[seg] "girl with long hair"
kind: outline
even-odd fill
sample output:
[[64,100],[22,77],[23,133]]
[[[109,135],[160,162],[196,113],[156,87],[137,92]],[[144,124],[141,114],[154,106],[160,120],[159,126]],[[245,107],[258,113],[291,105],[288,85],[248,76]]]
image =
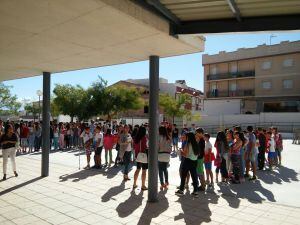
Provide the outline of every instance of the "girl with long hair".
[[[227,162],[228,160],[229,147],[225,132],[221,131],[217,133],[217,135],[214,147],[216,148],[217,152],[217,156],[215,162],[215,164],[217,160],[220,159],[219,169],[221,173],[222,180],[223,184],[225,182],[227,182],[228,178]],[[219,172],[216,168],[216,179],[218,179],[218,172]]]
[[167,131],[167,128],[163,126],[160,126],[159,129],[159,140],[158,157],[158,161],[159,177],[161,186],[159,190],[168,189],[169,184],[168,177],[168,172],[167,168],[170,160],[170,154],[172,150],[171,141]]
[[[137,158],[139,153],[143,153],[147,154],[148,144],[147,138],[146,135],[147,132],[145,127],[144,126],[140,126],[138,131],[136,135],[134,140],[135,144],[135,156],[136,154]],[[148,189],[145,184],[147,171],[148,167],[148,163],[138,162],[137,160],[136,166],[136,170],[134,174],[134,182],[133,187],[134,189],[137,188],[137,181],[139,174],[139,173],[142,168],[142,178],[141,176],[142,182],[142,186],[141,190],[148,190]]]
[[196,168],[197,168],[197,159],[200,152],[200,149],[195,137],[194,133],[190,132],[186,134],[187,138],[187,143],[182,153],[185,157],[185,160],[183,161],[182,170],[181,182],[179,190],[175,192],[176,195],[181,196],[184,194],[184,188],[186,179],[188,172],[190,172],[193,182],[193,184],[194,190],[192,194],[194,197],[198,197],[198,180]]

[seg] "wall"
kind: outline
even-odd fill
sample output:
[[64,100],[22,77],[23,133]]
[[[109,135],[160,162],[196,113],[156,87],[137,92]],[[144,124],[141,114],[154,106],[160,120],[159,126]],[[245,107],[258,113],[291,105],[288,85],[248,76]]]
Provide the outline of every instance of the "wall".
[[202,115],[201,120],[202,121],[197,122],[196,125],[205,127],[206,126],[216,126],[223,127],[221,126],[227,127],[225,126],[253,124],[251,125],[260,124],[268,124],[268,125],[272,124],[276,126],[280,125],[285,127],[292,126],[299,126],[300,128],[300,113],[261,113],[259,114],[251,114],[229,115],[212,115],[208,116],[206,115]]
[[209,115],[232,114],[240,114],[241,108],[241,100],[239,99],[235,99],[227,100],[221,99],[223,100],[204,100],[204,110],[203,114],[205,115]]

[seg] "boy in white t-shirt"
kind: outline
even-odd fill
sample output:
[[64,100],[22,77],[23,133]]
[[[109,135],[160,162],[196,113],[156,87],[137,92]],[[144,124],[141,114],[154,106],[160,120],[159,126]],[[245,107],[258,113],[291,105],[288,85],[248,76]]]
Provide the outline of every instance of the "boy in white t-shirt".
[[91,151],[91,147],[93,140],[93,136],[91,132],[90,133],[90,128],[88,127],[87,126],[80,136],[83,140],[84,148],[86,153],[87,159],[87,166],[83,169],[90,169],[90,159]]
[[269,169],[272,170],[273,170],[273,166],[275,165],[275,160],[277,156],[276,157],[275,142],[274,136],[270,130],[269,132],[267,132],[268,148],[268,153]]
[[101,128],[98,124],[98,126],[96,126],[94,133],[95,152],[94,161],[95,159],[95,164],[94,168],[99,169],[101,169],[102,168],[101,163],[101,155],[103,147],[103,133],[101,132]]

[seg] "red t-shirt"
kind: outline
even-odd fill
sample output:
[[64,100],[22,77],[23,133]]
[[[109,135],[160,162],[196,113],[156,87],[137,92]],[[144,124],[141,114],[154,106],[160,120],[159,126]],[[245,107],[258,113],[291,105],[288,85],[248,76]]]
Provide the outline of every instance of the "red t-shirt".
[[29,134],[29,131],[28,127],[24,127],[20,129],[20,138],[28,138]]
[[139,152],[145,152],[145,150],[146,150],[148,146],[147,145],[147,140],[146,136],[142,138],[139,143],[134,142],[134,144],[133,145],[136,156],[137,156]]

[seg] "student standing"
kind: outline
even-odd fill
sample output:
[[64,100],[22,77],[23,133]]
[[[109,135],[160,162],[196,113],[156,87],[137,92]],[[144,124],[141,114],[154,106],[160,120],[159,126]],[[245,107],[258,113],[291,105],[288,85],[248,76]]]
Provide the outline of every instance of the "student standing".
[[[257,179],[256,174],[256,168],[257,154],[256,141],[256,137],[254,133],[253,132],[253,128],[252,126],[248,126],[247,128],[248,136],[248,142],[246,146],[245,145],[246,150],[245,154],[246,164],[246,176],[249,177],[250,177],[249,180],[255,180]],[[251,165],[253,171],[253,175],[251,178],[250,175],[249,174],[250,168]]]
[[228,172],[227,167],[228,159],[229,147],[226,136],[225,132],[221,131],[217,134],[215,145],[215,149],[216,148],[220,158],[220,170],[222,179],[222,183],[226,183],[228,180]]
[[204,134],[205,146],[205,150],[204,161],[206,173],[206,183],[209,187],[213,187],[213,179],[212,166],[212,162],[214,159],[212,151],[212,145],[210,141],[209,142],[210,137],[211,136],[207,133]]
[[101,155],[103,147],[103,133],[101,132],[101,128],[100,126],[96,126],[94,134],[95,150],[95,164],[94,168],[99,169],[103,168],[102,167],[101,164]]
[[2,146],[3,162],[3,180],[6,180],[7,176],[7,169],[8,157],[10,157],[14,174],[16,178],[18,175],[18,173],[16,171],[16,161],[15,163],[16,149],[17,137],[15,133],[11,124],[7,124],[5,127],[4,134],[1,135],[0,140],[0,145]]
[[168,170],[167,168],[170,161],[170,154],[172,150],[170,137],[168,135],[166,127],[162,126],[160,126],[159,129],[159,139],[158,158],[158,163],[160,184],[161,184],[160,190],[167,189],[168,189],[169,184],[168,175]]
[[177,153],[178,149],[179,135],[179,131],[176,124],[173,124],[172,134],[173,150],[173,151]]
[[269,169],[272,170],[275,165],[275,161],[277,156],[276,157],[275,142],[274,136],[271,131],[269,131],[267,132],[268,148],[268,153]]
[[137,188],[137,181],[139,174],[139,173],[142,168],[142,178],[141,176],[142,181],[142,185],[141,190],[146,191],[144,190],[148,190],[148,189],[145,184],[146,180],[147,171],[148,167],[148,162],[147,158],[149,158],[146,156],[146,162],[144,162],[138,161],[139,157],[140,152],[141,153],[145,156],[146,154],[147,156],[148,145],[148,141],[146,135],[147,132],[145,127],[143,126],[141,126],[136,134],[134,142],[135,142],[135,154],[137,157],[136,170],[134,174],[134,182],[133,187],[134,189]]
[[201,191],[205,191],[206,183],[205,185],[204,167],[204,155],[205,145],[204,134],[204,130],[201,128],[197,128],[195,132],[196,141],[197,141],[199,148],[199,154],[197,160],[197,174],[200,181],[201,186],[200,186],[199,190]]
[[277,127],[273,127],[272,132],[274,136],[275,144],[276,160],[275,159],[276,163],[276,164],[280,166],[281,164],[282,158],[281,153],[283,149],[283,145],[282,136],[280,132],[279,134]]
[[198,197],[198,188],[197,167],[197,159],[200,152],[200,149],[195,137],[194,133],[190,132],[188,133],[187,134],[187,144],[182,152],[182,154],[186,157],[183,163],[182,174],[180,188],[179,190],[175,192],[176,195],[181,196],[184,194],[184,188],[186,179],[188,172],[190,172],[193,182],[194,192],[193,190],[192,194],[194,197]]
[[90,131],[90,127],[87,126],[80,136],[83,140],[83,143],[87,159],[87,166],[83,169],[90,169],[90,159],[91,151],[91,147],[93,140],[93,136]]
[[[112,158],[112,149],[114,145],[115,142],[114,141],[115,138],[114,135],[111,134],[111,129],[107,128],[109,129],[106,129],[106,134],[104,135],[104,139],[103,143],[105,151],[105,166],[109,165],[107,166],[111,167],[109,166],[113,163]],[[108,159],[109,160],[109,164],[108,161]],[[108,158],[109,155],[109,159]]]
[[131,161],[132,145],[132,138],[129,132],[130,130],[129,126],[127,125],[125,125],[124,128],[124,132],[121,138],[121,139],[120,143],[121,149],[124,149],[123,158],[123,162],[124,168],[123,173],[124,175],[123,180],[126,181],[130,180],[128,176],[129,170],[129,166]]
[[241,158],[241,150],[243,147],[245,141],[244,134],[236,131],[234,134],[234,141],[232,146],[231,159],[233,174],[234,176],[232,180],[232,183],[236,184],[240,183],[240,170],[241,162],[240,164]]

